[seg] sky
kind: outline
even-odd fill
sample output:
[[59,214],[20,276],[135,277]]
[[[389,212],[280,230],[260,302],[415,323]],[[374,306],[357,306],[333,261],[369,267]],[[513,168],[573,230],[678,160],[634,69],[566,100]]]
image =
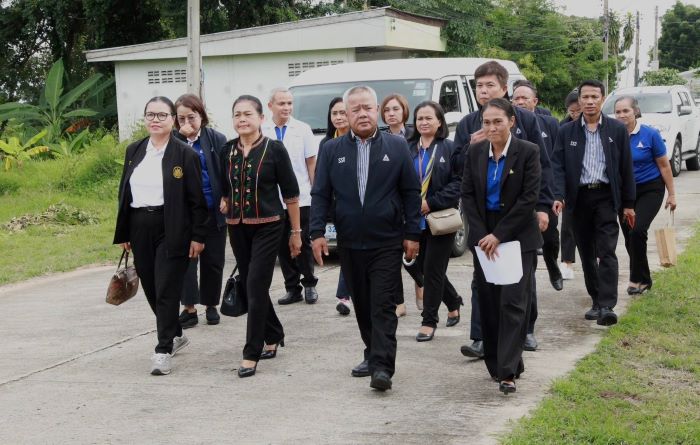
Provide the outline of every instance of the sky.
[[[649,69],[649,61],[648,52],[654,42],[654,8],[658,5],[660,17],[675,4],[676,0],[608,0],[609,9],[617,12],[620,17],[624,18],[628,11],[635,15],[638,10],[640,14],[640,74]],[[560,11],[568,15],[591,17],[600,17],[603,13],[603,0],[552,0],[553,4],[558,7]],[[634,44],[631,49],[626,55],[632,61],[627,69],[621,72],[619,87],[633,86],[634,78]],[[682,0],[681,3],[700,7],[700,0]],[[661,34],[661,27],[659,23],[659,37]]]

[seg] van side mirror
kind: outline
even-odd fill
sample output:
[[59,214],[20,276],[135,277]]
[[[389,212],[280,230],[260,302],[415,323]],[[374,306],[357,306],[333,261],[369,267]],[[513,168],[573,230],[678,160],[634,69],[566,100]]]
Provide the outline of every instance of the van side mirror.
[[687,105],[682,105],[680,106],[679,107],[679,113],[678,111],[679,116],[683,116],[687,115],[692,114],[692,110],[691,106]]

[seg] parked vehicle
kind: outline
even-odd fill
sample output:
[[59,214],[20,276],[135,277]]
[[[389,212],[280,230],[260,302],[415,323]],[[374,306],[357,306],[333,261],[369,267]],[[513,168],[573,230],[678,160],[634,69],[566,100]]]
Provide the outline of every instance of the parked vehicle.
[[603,107],[603,113],[614,117],[614,102],[621,96],[634,96],[638,101],[642,116],[640,122],[651,126],[659,130],[666,144],[674,177],[681,173],[682,163],[685,159],[687,169],[692,171],[700,170],[700,108],[696,105],[688,88],[684,86],[676,85],[674,86],[648,86],[624,88],[613,91],[606,100]]
[[[328,105],[333,97],[342,96],[347,89],[357,85],[366,85],[371,87],[377,92],[379,101],[391,93],[398,93],[406,97],[411,111],[408,122],[413,122],[412,110],[423,100],[432,100],[439,103],[443,108],[450,131],[450,138],[453,138],[458,122],[466,115],[477,109],[477,102],[475,97],[473,73],[478,66],[492,59],[480,58],[417,58],[348,63],[317,68],[302,73],[292,81],[289,87],[294,97],[294,117],[310,125],[314,133],[320,138],[326,131]],[[467,250],[466,241],[468,228],[465,220],[464,229],[458,232],[452,250],[452,256],[460,256]],[[512,93],[512,85],[516,80],[525,79],[514,62],[505,60],[497,60],[509,71],[509,94]],[[335,245],[335,227],[329,222],[326,232],[326,237],[331,245]]]

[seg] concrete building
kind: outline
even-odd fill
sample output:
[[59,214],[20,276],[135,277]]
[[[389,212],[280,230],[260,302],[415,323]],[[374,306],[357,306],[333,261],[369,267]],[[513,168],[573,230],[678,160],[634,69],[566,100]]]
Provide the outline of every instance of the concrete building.
[[[233,100],[241,94],[252,94],[267,102],[267,95],[272,88],[286,85],[301,72],[317,67],[359,61],[403,58],[445,52],[445,41],[440,35],[446,20],[416,15],[387,7],[369,10],[253,28],[218,33],[201,36],[201,45],[203,80],[203,94],[213,126],[229,136],[233,133],[231,107]],[[175,99],[187,90],[187,38],[135,45],[86,51],[87,62],[114,62],[117,94],[119,133],[121,139],[128,138],[142,119],[144,103],[151,97],[161,95]]]

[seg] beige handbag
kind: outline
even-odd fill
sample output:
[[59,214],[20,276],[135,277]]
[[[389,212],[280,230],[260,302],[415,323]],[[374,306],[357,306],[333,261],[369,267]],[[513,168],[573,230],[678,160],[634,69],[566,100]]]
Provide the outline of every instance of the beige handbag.
[[454,233],[461,229],[463,226],[463,221],[459,209],[453,208],[446,209],[429,213],[426,217],[427,222],[432,235],[442,235]]
[[658,253],[660,261],[660,265],[664,267],[671,267],[677,265],[677,256],[675,235],[674,222],[674,212],[670,211],[670,224],[663,228],[655,230],[655,235]]

